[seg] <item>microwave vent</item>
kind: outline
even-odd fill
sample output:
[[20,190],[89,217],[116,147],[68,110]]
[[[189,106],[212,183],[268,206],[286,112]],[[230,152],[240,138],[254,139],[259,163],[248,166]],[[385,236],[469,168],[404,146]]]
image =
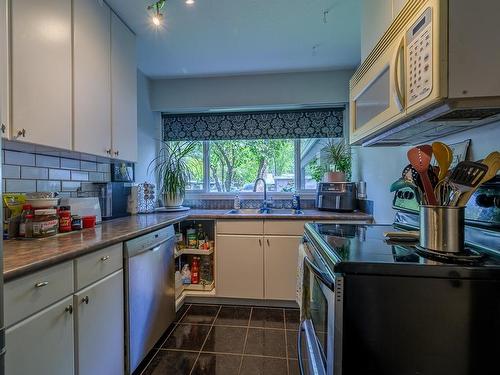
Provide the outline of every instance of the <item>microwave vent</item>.
[[482,109],[460,109],[454,110],[439,117],[430,121],[436,122],[445,121],[474,121],[483,120],[500,114],[500,108],[486,108]]

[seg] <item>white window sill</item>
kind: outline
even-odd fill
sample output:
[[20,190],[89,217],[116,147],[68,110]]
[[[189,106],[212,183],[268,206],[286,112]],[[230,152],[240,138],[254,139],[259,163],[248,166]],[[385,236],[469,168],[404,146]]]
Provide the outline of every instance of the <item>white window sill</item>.
[[[186,199],[218,200],[227,199],[234,199],[237,194],[241,200],[245,200],[252,199],[263,199],[263,192],[251,192],[229,193],[219,193],[215,192],[211,193],[197,192],[186,192]],[[267,195],[268,199],[282,200],[287,199],[292,199],[293,193],[275,192],[268,192]],[[302,199],[316,199],[316,193],[311,191],[300,192],[299,195]]]

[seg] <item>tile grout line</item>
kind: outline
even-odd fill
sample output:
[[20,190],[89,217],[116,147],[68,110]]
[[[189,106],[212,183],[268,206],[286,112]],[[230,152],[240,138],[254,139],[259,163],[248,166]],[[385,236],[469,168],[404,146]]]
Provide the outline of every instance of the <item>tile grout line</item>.
[[184,313],[181,316],[178,321],[174,323],[174,326],[165,339],[159,346],[159,348],[154,348],[153,346],[153,350],[157,350],[156,351],[144,368],[139,375],[143,375],[150,365],[155,357],[156,357],[162,348],[162,347],[166,342],[170,336],[175,330],[179,324],[179,322],[183,319],[187,312],[191,307],[193,305],[188,305],[188,307]]
[[[271,358],[275,359],[286,360],[286,358],[284,357],[266,355],[254,354],[243,354],[243,356],[246,357],[267,358]],[[202,351],[201,354],[223,355],[238,356],[242,356],[242,354],[240,353],[223,352],[209,351]],[[158,349],[158,351],[162,351],[181,352],[186,353],[184,352],[192,353],[196,353],[200,352],[196,350],[180,349],[166,349],[160,348],[162,349]],[[291,358],[290,360],[296,360]]]
[[286,329],[287,325],[286,318],[286,311],[287,310],[283,309],[283,320],[285,331],[284,330],[285,340],[285,354],[286,360],[287,374],[290,375],[289,361],[288,354],[288,350],[287,333]]
[[222,305],[218,305],[218,310],[211,325],[207,335],[201,346],[196,358],[191,369],[189,374],[191,375],[194,369],[195,368],[201,354],[204,346],[206,343],[210,334],[211,333],[215,323],[222,308]]
[[249,331],[254,307],[252,306],[250,311],[250,315],[248,320],[246,332],[243,349],[242,355],[240,361],[240,365],[238,370],[238,374],[242,373],[241,372],[242,366],[246,348]]

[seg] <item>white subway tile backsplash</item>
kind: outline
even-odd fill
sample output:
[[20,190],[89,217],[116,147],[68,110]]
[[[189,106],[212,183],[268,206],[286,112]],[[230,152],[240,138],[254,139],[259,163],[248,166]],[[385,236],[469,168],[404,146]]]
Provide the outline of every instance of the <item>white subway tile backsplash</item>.
[[48,177],[48,168],[30,167],[23,166],[22,168],[21,166],[21,178],[24,179],[47,179]]
[[69,170],[57,169],[49,169],[49,179],[54,180],[71,180],[71,174]]
[[6,181],[5,192],[10,193],[21,193],[32,192],[36,191],[36,181],[34,180],[24,180],[12,179],[8,179],[4,181]]
[[89,178],[88,173],[88,172],[75,171],[71,171],[71,180],[76,181],[88,181]]
[[59,168],[60,166],[60,160],[58,157],[42,155],[36,155],[36,166],[44,167],[48,167]]
[[37,191],[42,192],[57,192],[61,191],[61,182],[59,181],[52,181],[38,180],[37,183]]
[[108,163],[98,163],[97,166],[97,171],[100,172],[106,173],[110,173],[110,164]]
[[82,159],[81,164],[81,168],[79,168],[83,171],[97,171],[97,165],[95,162],[83,161]]
[[81,184],[80,182],[66,181],[62,181],[62,186],[61,190],[67,192],[76,191],[79,189],[80,189]]
[[96,182],[104,182],[104,174],[99,172],[89,172],[88,178],[89,176],[89,181]]
[[73,159],[61,158],[60,163],[61,164],[61,168],[66,169],[72,169],[79,170],[80,168],[80,160]]
[[5,178],[10,178],[19,179],[20,177],[20,166],[12,165],[3,165],[2,172],[2,177]]
[[5,152],[4,163],[7,164],[21,165],[30,166],[34,166],[35,164],[35,155],[33,154],[26,153],[6,150]]

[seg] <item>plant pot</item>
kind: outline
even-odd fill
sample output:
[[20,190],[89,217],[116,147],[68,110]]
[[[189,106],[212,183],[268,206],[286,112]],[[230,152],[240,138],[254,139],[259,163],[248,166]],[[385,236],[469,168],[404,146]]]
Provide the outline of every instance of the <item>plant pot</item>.
[[180,207],[182,204],[184,200],[184,196],[180,194],[171,195],[170,193],[164,193],[163,195],[164,203],[165,207]]
[[323,182],[345,182],[346,180],[346,178],[345,173],[341,172],[325,172],[324,176],[323,177]]

